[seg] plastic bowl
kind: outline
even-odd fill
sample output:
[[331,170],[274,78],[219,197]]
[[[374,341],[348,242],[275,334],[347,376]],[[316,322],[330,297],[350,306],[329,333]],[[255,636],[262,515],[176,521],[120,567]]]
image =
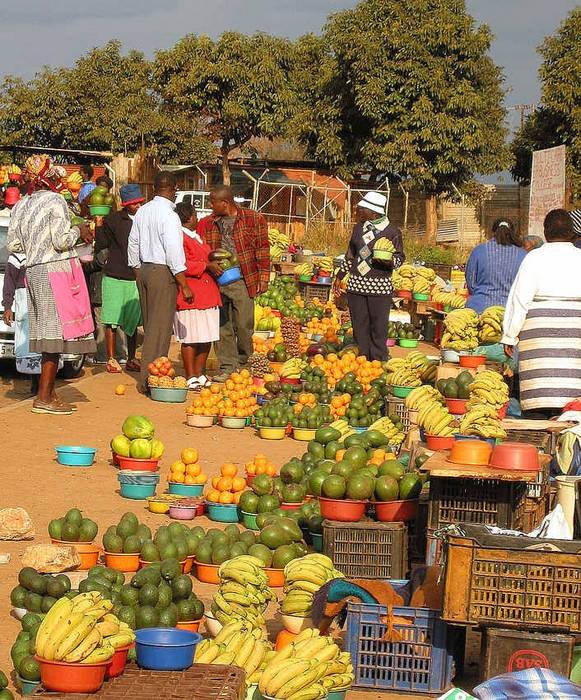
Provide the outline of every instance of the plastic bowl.
[[309,441],[314,440],[315,437],[316,429],[300,428],[293,428],[293,439],[300,441]]
[[223,504],[206,501],[207,516],[211,521],[230,523],[236,523],[239,521],[238,514],[238,507],[234,504]]
[[496,444],[496,438],[486,438],[481,436],[473,435],[467,435],[457,434],[453,436],[455,441],[472,441],[476,440],[481,441],[487,443],[493,448]]
[[413,293],[413,299],[417,301],[428,301],[430,297],[430,295],[425,293]]
[[476,439],[471,440],[455,440],[450,452],[449,461],[458,464],[463,464],[473,466],[481,466],[488,465],[492,451],[492,446],[486,442]]
[[[196,569],[195,575],[198,580],[205,583],[216,584],[220,584],[220,578],[218,573],[219,565],[201,563],[196,560],[194,562]],[[210,619],[209,615],[206,616]]]
[[364,517],[366,505],[367,502],[362,500],[344,500],[319,497],[320,509],[321,517],[342,522],[356,522],[360,520]]
[[57,545],[74,547],[78,552],[80,559],[80,564],[77,568],[82,571],[88,570],[97,564],[101,550],[99,546],[92,543],[76,542],[70,542],[62,541],[51,538],[51,543]]
[[248,529],[257,531],[259,529],[256,522],[257,513],[250,513],[241,511],[243,525]]
[[443,362],[447,363],[458,364],[459,362],[460,356],[458,352],[454,350],[450,349],[444,349],[441,354]]
[[297,635],[302,631],[306,629],[311,629],[315,627],[311,617],[303,617],[296,615],[283,614],[280,610],[281,620],[284,628],[291,633]]
[[285,438],[286,432],[286,427],[259,427],[259,435],[261,439],[274,440],[280,440]]
[[104,552],[105,565],[112,569],[126,573],[136,572],[139,568],[139,553],[112,553]]
[[191,632],[197,633],[199,630],[199,628],[204,619],[204,616],[198,620],[188,621],[179,621],[176,625],[176,629],[179,629]]
[[322,533],[316,533],[308,532],[311,538],[312,544],[314,551],[319,553],[323,551],[323,537]]
[[92,216],[107,216],[110,212],[112,206],[106,205],[89,205],[89,211]]
[[[188,555],[183,565],[182,566],[182,572],[185,574],[190,574],[192,570],[194,562],[194,555]],[[190,630],[193,631],[198,631],[196,630]]]
[[538,451],[537,447],[532,444],[511,442],[509,441],[496,445],[493,449],[489,464],[493,467],[504,470],[519,471],[536,471],[540,470]]
[[440,450],[444,450],[451,449],[454,444],[454,436],[437,436],[425,434],[426,444],[428,449],[436,451]]
[[208,633],[211,637],[215,637],[219,633],[223,626],[210,612],[206,612],[205,617],[205,623],[206,629]]
[[480,366],[486,364],[486,355],[465,355],[459,354],[459,366],[467,368],[475,368]]
[[272,588],[276,588],[283,587],[285,583],[284,569],[267,568],[265,566],[264,570],[267,575],[268,579],[268,585]]
[[392,259],[393,257],[393,252],[388,250],[374,249],[373,252],[373,258],[381,260],[385,260],[387,261]]
[[376,519],[381,522],[406,522],[415,519],[417,512],[419,499],[410,499],[406,500],[400,500],[385,502],[376,501],[374,504],[375,508]]
[[242,278],[240,268],[236,266],[237,267],[232,267],[224,271],[217,279],[218,284],[221,286],[226,286],[230,284],[240,280]]
[[57,456],[57,460],[59,464],[67,466],[80,467],[87,467],[92,465],[94,461],[96,452],[95,448],[80,446],[57,446],[55,448]]
[[303,381],[299,378],[283,377],[279,380],[281,384],[286,384],[296,386],[300,385]]
[[467,399],[450,399],[446,398],[446,405],[450,413],[454,415],[463,415],[466,413],[466,409]]
[[172,403],[184,403],[187,399],[188,389],[184,388],[150,387],[150,396],[153,401]]
[[187,414],[186,420],[188,425],[191,427],[206,428],[214,426],[215,416],[211,415],[209,416],[199,415],[195,415]]
[[166,500],[154,497],[151,497],[147,499],[148,501],[148,508],[150,512],[157,514],[166,514],[169,512],[170,502]]
[[392,388],[393,395],[398,398],[405,398],[413,391],[414,387],[409,387],[397,386],[393,385]]
[[192,506],[183,506],[176,503],[169,506],[169,514],[170,518],[177,520],[193,520],[196,516],[198,512],[198,507],[194,505]]
[[202,638],[200,634],[184,630],[168,628],[147,628],[136,630],[136,652],[138,665],[143,669],[162,671],[178,671],[187,669],[192,665],[195,648]]
[[109,679],[117,677],[123,674],[125,670],[129,650],[136,645],[132,642],[131,644],[117,648],[106,670],[106,678]]
[[299,509],[309,501],[304,501],[295,503],[293,502],[284,502],[280,504],[280,509],[282,510],[291,511],[295,511]]
[[397,340],[400,347],[409,348],[415,348],[419,345],[419,341],[420,340],[416,339],[401,338]]
[[202,495],[204,488],[204,484],[187,484],[168,481],[168,493],[174,495],[189,496],[193,497]]
[[407,299],[412,299],[412,292],[408,290],[397,290],[395,294],[396,297]]
[[396,339],[394,338],[388,338],[386,341],[386,346],[389,347],[394,347],[396,344]]
[[17,681],[17,687],[19,687],[23,696],[29,696],[33,694],[36,689],[40,684],[40,681],[30,681],[23,678],[18,674],[16,675]]
[[121,470],[138,471],[155,472],[159,470],[159,459],[139,459],[117,455],[118,463]]
[[498,415],[500,419],[504,419],[506,417],[509,405],[509,402],[508,402],[498,410]]
[[46,660],[35,656],[40,665],[41,680],[43,687],[47,690],[62,693],[94,693],[102,687],[110,660],[96,664],[69,663]]
[[155,495],[157,485],[156,483],[146,484],[140,484],[120,483],[120,493],[123,498],[134,500],[146,500]]
[[344,688],[340,688],[330,691],[324,700],[345,700],[347,693],[352,686],[348,686]]
[[221,422],[222,428],[233,429],[242,429],[246,427],[247,417],[222,416]]

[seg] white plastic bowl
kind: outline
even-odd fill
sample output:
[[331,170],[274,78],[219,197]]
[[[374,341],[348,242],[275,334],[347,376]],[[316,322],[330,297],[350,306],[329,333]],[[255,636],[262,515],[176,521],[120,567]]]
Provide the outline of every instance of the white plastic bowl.
[[306,629],[314,628],[314,624],[311,617],[303,617],[295,615],[290,615],[281,613],[282,624],[287,631],[293,634],[297,634]]
[[211,613],[207,612],[205,614],[205,622],[206,628],[211,637],[216,637],[221,630],[223,626],[217,619],[213,617]]

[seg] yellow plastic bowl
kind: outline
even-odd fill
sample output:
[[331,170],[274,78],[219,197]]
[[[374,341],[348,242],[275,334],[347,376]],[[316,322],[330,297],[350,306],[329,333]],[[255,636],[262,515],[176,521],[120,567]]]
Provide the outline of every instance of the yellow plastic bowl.
[[298,428],[293,428],[293,436],[295,440],[302,441],[312,441],[315,437],[316,429]]
[[262,427],[258,429],[260,438],[270,440],[279,440],[284,439],[286,432],[286,427]]
[[150,512],[157,514],[165,514],[169,512],[170,503],[168,501],[164,501],[153,499],[148,499],[148,508]]

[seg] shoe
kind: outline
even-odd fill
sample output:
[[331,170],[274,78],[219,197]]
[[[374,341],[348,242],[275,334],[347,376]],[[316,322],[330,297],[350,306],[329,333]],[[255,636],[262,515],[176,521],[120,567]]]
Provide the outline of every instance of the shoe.
[[198,391],[203,388],[209,387],[211,385],[211,381],[204,375],[200,375],[199,377],[192,377],[187,380],[187,386],[189,390]]
[[48,403],[38,401],[34,401],[31,411],[38,414],[61,415],[72,415],[73,411],[69,405],[54,402]]

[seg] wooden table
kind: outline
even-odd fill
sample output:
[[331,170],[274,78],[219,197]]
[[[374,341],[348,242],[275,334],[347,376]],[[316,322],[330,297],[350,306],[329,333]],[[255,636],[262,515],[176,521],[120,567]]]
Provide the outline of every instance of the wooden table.
[[[500,481],[533,483],[537,481],[540,470],[528,471],[507,470],[486,466],[461,465],[453,463],[448,460],[449,450],[434,452],[422,466],[422,470],[430,471],[430,477],[447,478],[454,478],[494,480]],[[551,459],[549,455],[539,455],[540,468]]]

